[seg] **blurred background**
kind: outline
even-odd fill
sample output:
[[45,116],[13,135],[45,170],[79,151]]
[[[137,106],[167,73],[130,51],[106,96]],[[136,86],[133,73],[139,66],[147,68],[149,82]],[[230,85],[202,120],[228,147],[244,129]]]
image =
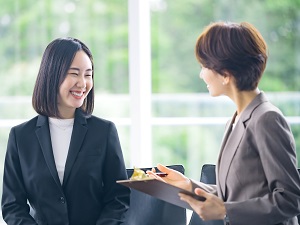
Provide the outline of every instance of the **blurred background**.
[[[184,165],[188,177],[199,179],[201,167],[206,163],[216,164],[225,124],[235,111],[233,103],[225,97],[212,98],[208,93],[206,86],[199,78],[200,67],[194,56],[194,44],[202,29],[211,22],[220,20],[238,22],[247,21],[255,25],[261,32],[269,47],[269,59],[267,67],[259,86],[268,96],[271,102],[281,109],[289,122],[295,137],[299,161],[300,155],[300,0],[248,0],[247,2],[235,0],[60,0],[0,0],[0,79],[1,83],[0,104],[0,176],[2,177],[4,159],[8,135],[11,127],[36,115],[31,106],[31,97],[42,54],[49,42],[58,37],[73,36],[88,44],[94,56],[96,101],[94,115],[111,120],[116,123],[127,167],[139,166],[144,167],[154,166],[158,163]],[[0,179],[0,190],[2,190],[2,179]],[[145,52],[137,52],[145,47]]]

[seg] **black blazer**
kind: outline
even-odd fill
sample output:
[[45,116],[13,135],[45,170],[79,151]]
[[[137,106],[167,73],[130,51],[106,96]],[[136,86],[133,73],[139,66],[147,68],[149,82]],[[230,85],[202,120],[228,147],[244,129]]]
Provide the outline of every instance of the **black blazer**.
[[94,116],[86,117],[80,110],[76,110],[72,135],[64,173],[63,185],[60,183],[55,164],[50,137],[48,117],[39,115],[29,121],[12,128],[9,137],[5,162],[2,201],[2,215],[8,225],[24,224],[55,225],[118,225],[124,220],[124,213],[128,209],[130,189],[115,183],[117,179],[127,179],[127,174],[118,136],[115,126],[112,122],[101,119]]

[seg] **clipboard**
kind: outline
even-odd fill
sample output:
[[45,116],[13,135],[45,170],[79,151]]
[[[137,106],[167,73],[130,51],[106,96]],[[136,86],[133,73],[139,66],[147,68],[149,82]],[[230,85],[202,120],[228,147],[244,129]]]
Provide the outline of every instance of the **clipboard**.
[[164,182],[153,178],[146,178],[148,179],[136,180],[121,180],[115,181],[118,183],[125,186],[136,190],[152,196],[161,200],[165,201],[183,208],[186,208],[192,210],[191,206],[187,203],[184,201],[180,200],[179,193],[183,193],[191,196],[200,201],[205,201],[205,198],[197,195],[194,193],[180,188]]

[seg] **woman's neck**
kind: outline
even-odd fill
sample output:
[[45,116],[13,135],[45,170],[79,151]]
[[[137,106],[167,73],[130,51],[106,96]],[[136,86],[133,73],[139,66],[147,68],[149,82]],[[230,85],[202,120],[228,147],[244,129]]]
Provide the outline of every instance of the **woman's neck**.
[[60,118],[63,119],[69,119],[74,118],[75,114],[75,110],[73,109],[71,110],[61,110],[59,111],[60,115]]
[[253,100],[260,92],[260,91],[257,87],[255,90],[251,91],[238,91],[234,92],[231,98],[234,102],[237,108],[237,115],[240,115],[243,111]]

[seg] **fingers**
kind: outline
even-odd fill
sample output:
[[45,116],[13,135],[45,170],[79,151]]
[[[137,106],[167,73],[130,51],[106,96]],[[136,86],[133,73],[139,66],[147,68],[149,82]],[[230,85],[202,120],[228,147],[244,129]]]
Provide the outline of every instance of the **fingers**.
[[[200,209],[202,205],[205,204],[205,201],[203,201],[196,199],[196,198],[186,194],[180,193],[179,192],[180,199],[183,201],[187,202],[193,209],[198,215],[199,207]],[[195,192],[198,196],[203,197],[206,199],[208,193],[203,190],[199,188],[197,188],[196,187]]]
[[204,220],[216,220],[223,219],[223,218],[226,213],[226,209],[224,205],[224,202],[220,198],[215,195],[209,193],[199,188],[195,188],[195,193],[199,196],[203,197],[207,200],[203,201],[199,201],[191,196],[184,194],[183,193],[179,194],[181,200],[186,201],[197,214]]
[[150,176],[154,178],[155,178],[156,175],[155,174],[156,171],[155,168],[150,169],[152,170],[147,170],[146,173]]
[[[149,176],[157,179],[162,180],[166,182],[171,181],[179,181],[183,179],[183,175],[179,172],[170,168],[167,167],[161,164],[159,164],[158,163],[157,168],[160,172],[158,174],[155,168],[153,168],[150,170],[146,171],[146,172]],[[165,179],[162,179],[163,178]]]
[[182,193],[180,193],[178,194],[181,200],[185,201],[190,204],[191,202],[196,201],[197,201],[197,200],[190,196]]
[[[195,213],[197,213],[200,218],[204,221],[205,221],[205,217],[203,217],[202,210],[202,208],[205,203],[205,201],[200,201],[189,195],[183,194],[184,193],[179,193],[180,199],[183,201],[187,202],[191,207]],[[203,195],[202,197],[204,197]]]
[[209,194],[207,194],[209,193],[200,188],[196,188],[194,191],[195,193],[196,194],[203,197],[207,198]]
[[161,164],[157,164],[157,169],[158,169],[162,172],[167,173],[165,174],[170,174],[173,170],[174,172],[174,170],[167,167]]
[[[160,177],[164,177],[170,173],[167,173],[173,170],[171,169],[170,169],[165,166],[161,164],[158,164],[157,167],[158,170],[162,172],[162,176]],[[151,170],[150,172],[150,170],[146,171],[147,174],[152,175],[154,176],[155,174],[153,173],[157,173],[156,169],[153,167]]]
[[151,171],[149,170],[145,172],[149,175],[149,177],[159,180],[163,182],[166,182],[163,178],[159,176],[154,172],[153,171],[152,169]]
[[[196,196],[192,196],[187,194],[181,193],[179,193],[180,198],[183,200],[189,202],[187,203],[194,202],[204,201],[207,197],[208,193],[203,190],[199,188],[196,188],[195,190]],[[198,199],[197,200],[197,196],[200,196],[198,197],[203,197]]]
[[173,169],[170,169],[165,166],[161,164],[158,164],[157,167],[161,172],[167,173],[171,171]]
[[197,214],[199,214],[200,217],[199,211],[199,207],[200,209],[202,205],[203,204],[205,203],[196,199],[191,196],[181,193],[179,193],[179,196],[181,200],[187,202]]

